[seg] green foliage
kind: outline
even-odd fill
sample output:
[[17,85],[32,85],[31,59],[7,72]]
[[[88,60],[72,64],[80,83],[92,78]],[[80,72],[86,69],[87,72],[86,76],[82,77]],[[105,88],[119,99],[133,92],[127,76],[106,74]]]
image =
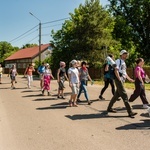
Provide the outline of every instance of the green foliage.
[[124,49],[131,50],[131,53],[133,53],[133,49],[136,56],[137,57],[143,57],[148,63],[150,59],[149,57],[150,53],[149,48],[150,50],[150,4],[150,0],[108,0],[110,3],[110,7],[109,5],[110,11],[115,18],[115,25],[114,29],[113,36],[116,40],[120,41]]
[[39,46],[36,44],[26,44],[22,46],[21,49],[23,49],[32,47]]
[[114,23],[113,19],[105,9],[99,4],[99,0],[86,0],[85,4],[84,5],[80,4],[79,7],[74,10],[74,14],[70,13],[70,20],[65,21],[65,22],[62,27],[62,29],[56,32],[52,31],[52,35],[53,39],[52,43],[55,45],[52,56],[52,60],[53,64],[58,65],[61,60],[65,61],[68,65],[72,59],[82,60],[86,60],[87,61],[92,65],[96,64],[99,61],[103,61],[106,50],[102,47],[107,46],[114,45],[117,43],[112,39],[111,32],[113,31]]
[[2,63],[5,59],[11,55],[19,49],[18,47],[14,47],[9,43],[5,41],[1,41],[0,44],[0,63]]

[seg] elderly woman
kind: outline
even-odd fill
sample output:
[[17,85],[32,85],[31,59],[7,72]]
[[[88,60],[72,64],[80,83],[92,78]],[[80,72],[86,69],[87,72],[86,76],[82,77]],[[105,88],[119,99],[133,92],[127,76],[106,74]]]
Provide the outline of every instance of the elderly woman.
[[89,74],[88,70],[86,66],[87,66],[87,63],[83,61],[81,64],[81,68],[79,70],[79,74],[81,85],[80,83],[80,88],[79,93],[77,97],[77,101],[81,101],[80,100],[79,98],[83,90],[84,92],[84,94],[86,99],[88,103],[89,106],[92,102],[89,100],[89,98],[87,88],[87,83],[89,79],[91,82],[92,83],[93,82]]
[[129,101],[129,102],[133,102],[136,98],[140,96],[141,99],[143,104],[143,108],[145,109],[149,108],[148,104],[149,104],[147,99],[146,97],[144,83],[146,75],[144,70],[143,69],[144,62],[143,58],[138,58],[136,61],[137,67],[136,65],[135,72],[135,79],[136,77],[135,82],[135,88],[134,93],[130,96]]
[[10,74],[11,82],[11,88],[14,89],[15,89],[14,82],[15,84],[17,73],[18,75],[17,70],[15,65],[12,65],[11,69],[9,71],[8,77]]
[[72,91],[71,97],[69,103],[70,108],[72,106],[78,107],[77,106],[77,102],[76,104],[77,98],[77,97],[79,90],[79,83],[80,85],[79,76],[79,72],[77,68],[76,69],[77,65],[77,61],[75,60],[73,60],[70,62],[71,66],[68,70],[69,84],[70,87]]
[[52,72],[50,68],[50,65],[47,63],[45,66],[45,71],[43,73],[43,84],[42,91],[42,95],[44,95],[44,91],[47,90],[48,97],[50,94],[50,83],[51,79],[55,79],[54,78],[52,74]]
[[57,72],[57,76],[58,88],[58,98],[66,99],[64,97],[64,89],[65,87],[64,84],[66,78],[68,81],[68,78],[66,74],[66,68],[65,70],[66,65],[65,62],[61,61],[60,63],[60,67]]

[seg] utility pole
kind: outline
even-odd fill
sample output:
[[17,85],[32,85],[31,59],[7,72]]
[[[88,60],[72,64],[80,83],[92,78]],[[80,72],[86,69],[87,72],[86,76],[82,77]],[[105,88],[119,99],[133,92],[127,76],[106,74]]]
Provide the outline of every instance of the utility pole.
[[34,15],[33,13],[29,12],[30,14],[31,15],[39,21],[39,64],[41,64],[41,20]]

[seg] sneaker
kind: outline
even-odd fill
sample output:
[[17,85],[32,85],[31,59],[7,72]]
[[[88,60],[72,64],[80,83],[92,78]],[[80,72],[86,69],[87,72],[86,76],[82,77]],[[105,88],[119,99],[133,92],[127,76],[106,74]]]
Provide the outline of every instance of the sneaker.
[[100,100],[105,100],[105,98],[103,98],[100,94],[99,99]]
[[129,115],[129,117],[134,118],[135,114],[136,115],[138,114],[135,112],[131,112]]
[[77,97],[77,102],[81,102],[82,101],[78,98]]
[[143,108],[146,109],[150,108],[149,107],[148,104],[143,104]]
[[112,109],[107,109],[107,113],[108,112],[116,113],[117,111],[115,109],[111,108]]
[[93,102],[92,101],[88,101],[88,105],[91,105]]
[[42,94],[44,97],[44,90],[42,90]]

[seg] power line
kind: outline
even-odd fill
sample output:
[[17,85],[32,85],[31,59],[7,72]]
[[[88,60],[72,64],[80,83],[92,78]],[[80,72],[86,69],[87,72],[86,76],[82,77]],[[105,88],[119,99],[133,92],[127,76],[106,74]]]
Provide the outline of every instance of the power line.
[[17,37],[10,41],[9,42],[15,41],[17,39],[21,37],[32,30],[38,26],[37,24],[36,26],[27,31],[21,35]]
[[52,23],[64,20],[69,19],[69,17],[65,18],[64,18],[52,21],[43,23],[41,24],[45,24]]

